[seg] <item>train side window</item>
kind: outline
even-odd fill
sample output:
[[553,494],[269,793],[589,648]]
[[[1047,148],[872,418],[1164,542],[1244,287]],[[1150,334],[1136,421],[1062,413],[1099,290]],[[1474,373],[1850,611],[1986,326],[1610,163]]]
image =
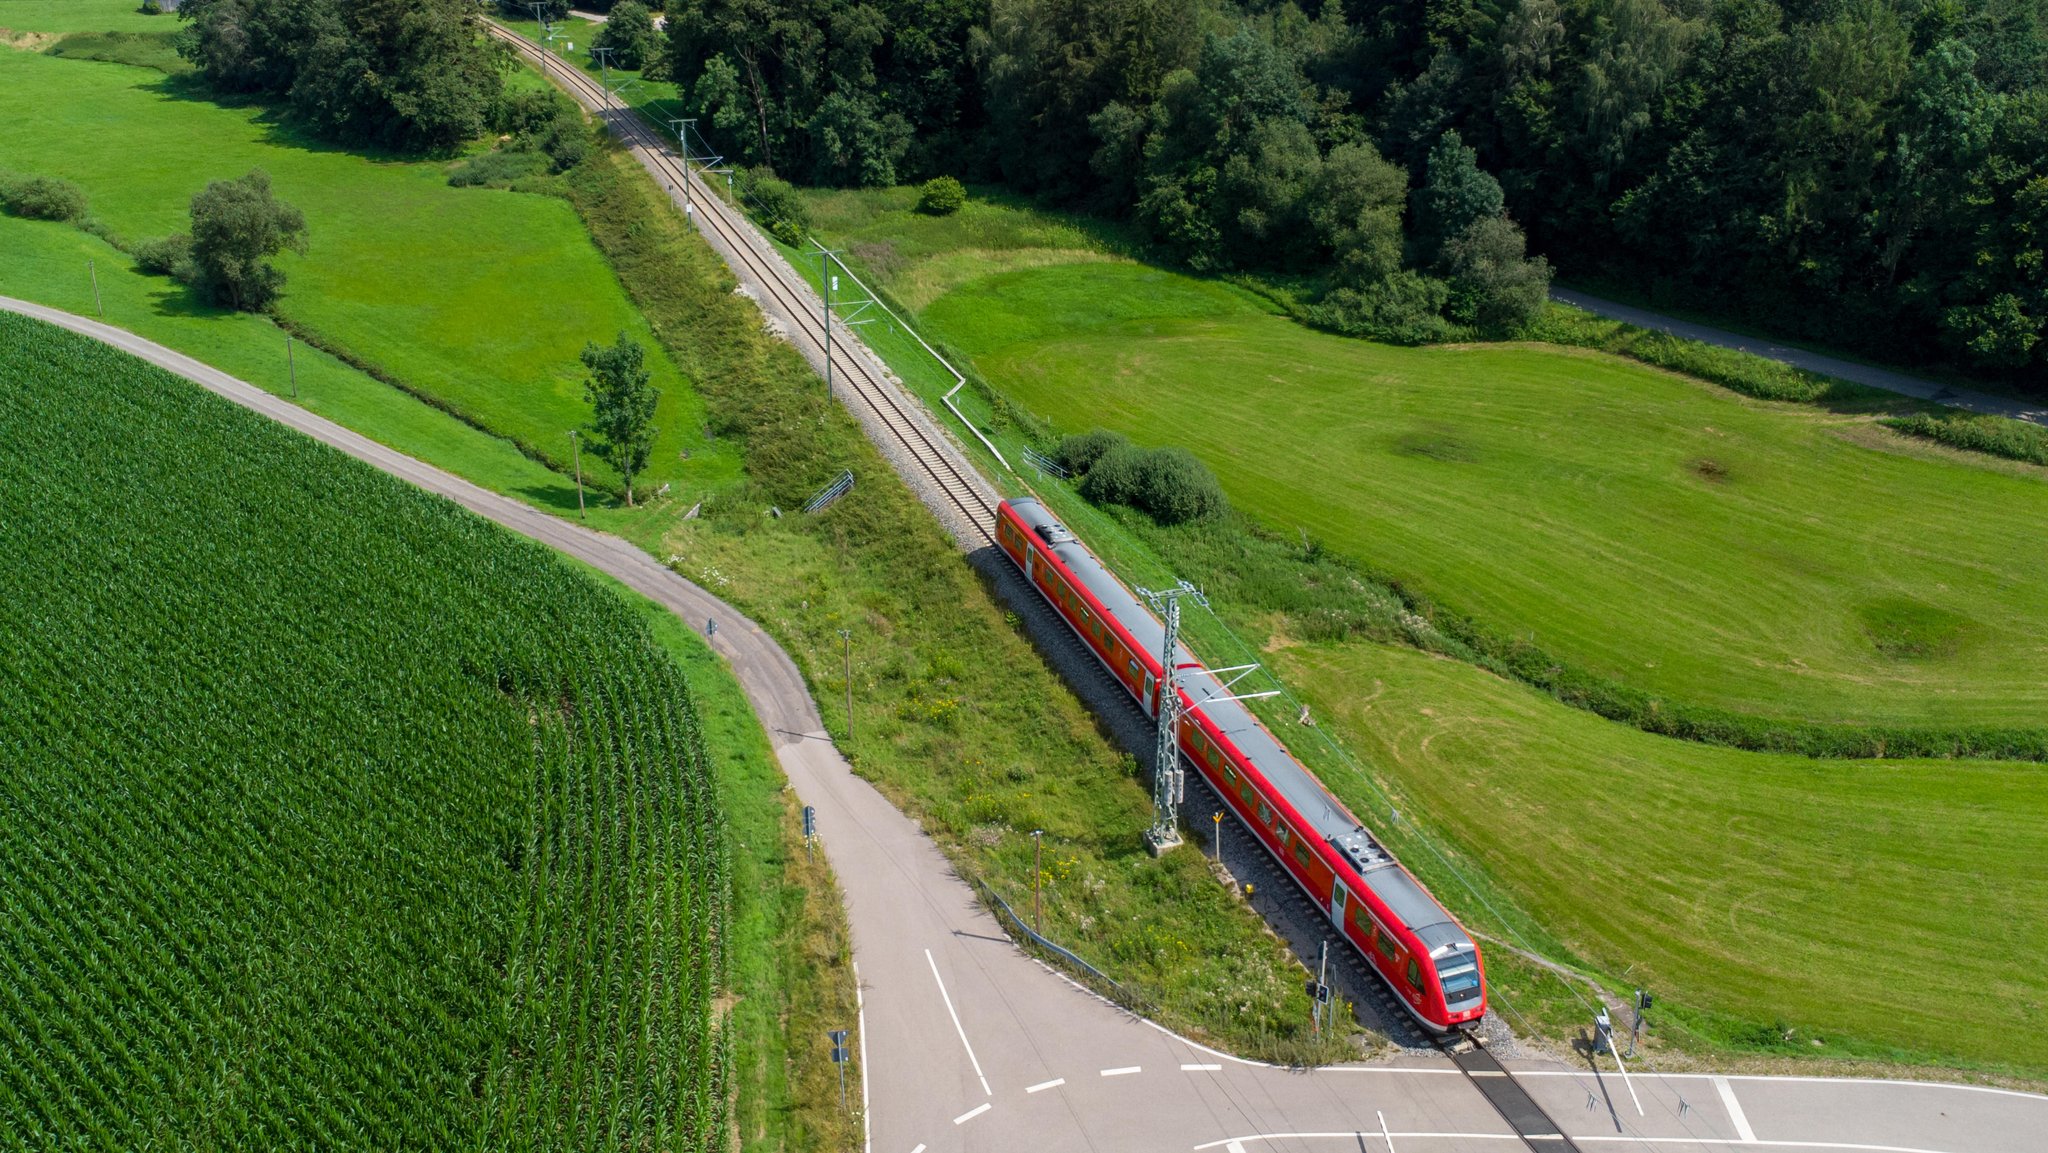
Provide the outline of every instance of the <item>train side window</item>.
[[1392,938],[1384,931],[1375,926],[1374,933],[1374,943],[1380,953],[1390,959],[1394,956],[1396,946]]
[[1258,811],[1260,821],[1269,825],[1272,823],[1273,815],[1270,807],[1263,802],[1260,802]]
[[1311,857],[1306,842],[1297,842],[1295,849],[1295,856],[1299,864],[1305,868],[1310,865]]
[[1417,961],[1411,958],[1407,966],[1406,973],[1407,980],[1411,987],[1420,990],[1423,986],[1419,965]]

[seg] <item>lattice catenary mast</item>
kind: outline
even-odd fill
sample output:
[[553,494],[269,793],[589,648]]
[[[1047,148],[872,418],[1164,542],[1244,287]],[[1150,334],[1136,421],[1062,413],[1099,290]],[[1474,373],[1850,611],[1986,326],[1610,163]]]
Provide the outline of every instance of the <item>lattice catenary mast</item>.
[[1153,785],[1154,819],[1145,836],[1148,847],[1156,856],[1182,843],[1178,823],[1180,803],[1184,800],[1185,777],[1178,746],[1178,729],[1182,711],[1178,683],[1178,659],[1179,601],[1187,596],[1206,607],[1209,603],[1199,589],[1183,580],[1173,587],[1158,590],[1136,589],[1162,617],[1164,632],[1160,662],[1165,674],[1158,685],[1157,724]]

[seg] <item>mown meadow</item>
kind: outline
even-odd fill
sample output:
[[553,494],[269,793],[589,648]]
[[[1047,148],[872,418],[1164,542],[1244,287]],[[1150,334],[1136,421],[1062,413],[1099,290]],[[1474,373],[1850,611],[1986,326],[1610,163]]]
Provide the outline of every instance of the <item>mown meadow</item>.
[[97,343],[18,317],[0,316],[0,482],[36,510],[0,525],[9,594],[0,606],[0,760],[0,906],[9,909],[4,949],[7,1045],[0,1080],[10,1138],[37,1147],[699,1147],[730,1124],[735,1040],[727,1023],[733,872],[712,756],[684,674],[623,602],[543,549]]
[[[190,198],[210,181],[266,170],[278,197],[299,207],[308,217],[308,251],[277,260],[288,279],[277,317],[302,336],[515,443],[564,474],[574,463],[568,432],[586,421],[579,350],[627,331],[650,350],[654,386],[662,390],[658,438],[646,482],[705,489],[732,479],[733,455],[704,440],[702,406],[629,303],[568,204],[557,197],[449,186],[447,161],[358,154],[306,137],[259,103],[219,103],[192,78],[119,64],[10,49],[0,53],[0,106],[20,110],[0,124],[0,169],[69,180],[85,191],[92,217],[128,244],[183,230]],[[0,263],[0,292],[76,309],[91,306],[90,259],[107,289],[133,262],[93,236],[53,237],[32,222],[0,217],[0,242],[28,257]],[[153,323],[217,313],[181,285],[151,277],[108,319],[142,330]],[[0,27],[31,28],[54,7],[74,8],[50,26],[75,31],[92,11],[98,24],[126,26],[121,2],[63,6],[0,0]],[[617,485],[609,466],[586,454],[582,468],[596,486]],[[165,17],[148,27],[161,34],[176,26]]]

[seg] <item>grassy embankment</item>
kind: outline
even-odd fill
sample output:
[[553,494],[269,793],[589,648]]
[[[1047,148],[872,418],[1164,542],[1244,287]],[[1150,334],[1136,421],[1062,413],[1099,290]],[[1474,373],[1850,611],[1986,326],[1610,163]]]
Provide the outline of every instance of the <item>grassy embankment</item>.
[[[707,381],[702,397],[731,471],[633,511],[595,499],[590,522],[638,541],[760,618],[797,655],[836,729],[840,725],[839,626],[854,627],[862,706],[861,768],[925,821],[967,871],[991,877],[1014,893],[1029,883],[1027,827],[1047,827],[1050,894],[1071,893],[1051,927],[1161,1007],[1162,1019],[1245,1052],[1306,1055],[1307,1007],[1293,962],[1250,913],[1228,899],[1190,858],[1154,865],[1136,847],[1146,808],[1143,793],[1077,702],[1055,681],[929,520],[792,352],[763,334],[750,304],[730,296],[730,279],[636,169],[608,160],[568,183],[588,210],[619,213],[602,239],[687,380]],[[139,277],[95,238],[57,226],[0,219],[8,237],[27,237],[36,262],[8,272],[8,291],[87,311],[69,268],[97,253],[109,318],[285,394],[280,334],[262,320],[201,310],[166,282]],[[398,392],[302,349],[299,385],[307,406],[493,488],[561,513],[576,507],[568,478]],[[823,518],[764,518],[769,502],[791,507],[838,468],[850,465],[861,478],[857,495]],[[479,397],[471,418],[490,429],[531,421],[530,384],[514,383]],[[372,165],[335,154],[339,166],[325,178],[345,182],[385,168],[423,169],[393,161]],[[255,114],[199,102],[232,140]],[[159,78],[110,66],[50,61],[68,67],[117,72],[152,100]],[[461,335],[426,329],[409,338],[439,347],[418,355],[451,355]],[[523,247],[517,233],[485,228],[462,243]],[[151,161],[146,138],[121,142],[132,160]],[[292,293],[305,296],[308,259],[293,267]],[[317,255],[324,214],[307,205]],[[69,83],[68,73],[38,73],[45,86]],[[704,518],[680,519],[703,496]],[[462,190],[502,202],[512,195]]]
[[[1371,561],[1397,548],[1429,591],[1440,560],[1458,587],[1487,581],[1495,549],[1530,568],[1500,602],[1530,612],[1549,596],[1662,652],[1684,652],[1689,630],[1667,623],[1675,602],[1717,595],[1729,619],[1700,639],[1712,648],[1769,641],[1768,621],[1788,616],[1805,627],[1782,645],[1828,639],[1828,605],[1806,602],[1857,587],[1993,586],[1961,646],[1984,642],[2005,656],[1880,653],[1894,680],[1943,676],[1980,687],[1989,668],[2009,670],[1979,711],[2007,716],[2026,700],[2024,639],[1988,626],[1998,605],[2027,597],[2009,525],[2041,501],[2039,478],[2018,467],[1924,450],[1849,418],[1751,401],[1603,357],[1533,348],[1402,350],[1336,340],[1294,327],[1235,290],[1121,262],[1068,221],[980,203],[954,219],[913,217],[903,191],[815,195],[821,231],[954,348],[994,350],[962,365],[995,383],[986,427],[1013,448],[1023,439],[1000,410],[1007,398],[1058,413],[1066,430],[1119,423],[1148,441],[1195,444],[1248,506],[1317,507]],[[1219,608],[1378,778],[1296,727],[1294,743],[1349,801],[1387,826],[1410,862],[1465,915],[1498,932],[1491,904],[1547,952],[1659,989],[1674,1039],[1708,1051],[1821,1054],[2043,1072],[2048,1057],[1978,1011],[1986,991],[2030,1021],[2048,1012],[2048,987],[2016,960],[2048,947],[2036,910],[2047,895],[2025,863],[2048,843],[2048,798],[2039,766],[1961,762],[1829,761],[1710,748],[1615,726],[1468,665],[1341,637],[1373,594],[1311,543],[1156,529],[1066,500],[1069,517],[1136,579],[1192,574],[1219,593]],[[1936,576],[1826,523],[1825,513],[1895,542],[1880,513],[1853,509],[1874,478],[1952,552],[1929,563]],[[1570,583],[1603,565],[1660,580],[1660,549],[1694,557],[1708,571],[1671,577],[1654,605],[1630,599],[1618,574],[1590,582],[1604,602]],[[1863,615],[1897,649],[1942,648],[1911,610]],[[1573,1009],[1568,996],[1517,980],[1503,991],[1547,1022]],[[1322,468],[1291,486],[1282,475],[1288,437],[1309,437]],[[1883,681],[1850,705],[1876,717],[1904,689]],[[1408,825],[1419,818],[1459,872],[1434,857]],[[1682,541],[1687,527],[1722,543],[1718,558]],[[937,378],[902,360],[904,376],[927,393]],[[1981,509],[1979,526],[1952,515],[1959,501]],[[2000,938],[1993,948],[1960,947],[1983,931]],[[1405,607],[1390,597],[1377,610],[1397,621]],[[1943,494],[1942,515],[1912,485]],[[1957,569],[1999,574],[1964,583]]]
[[730,1119],[729,859],[709,748],[681,672],[623,603],[543,549],[117,351],[32,320],[0,315],[0,483],[38,510],[0,525],[9,594],[0,610],[0,746],[10,750],[0,793],[0,905],[10,909],[1,950],[9,1041],[0,1074],[10,1136],[27,1146],[114,1150],[156,1146],[376,1148],[520,1147],[542,1132],[566,1148],[722,1146]]

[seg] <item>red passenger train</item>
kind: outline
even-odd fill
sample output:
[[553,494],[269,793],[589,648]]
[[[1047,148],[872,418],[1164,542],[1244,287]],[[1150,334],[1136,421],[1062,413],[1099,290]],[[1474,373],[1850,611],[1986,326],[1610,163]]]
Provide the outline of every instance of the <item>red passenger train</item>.
[[[1324,912],[1421,1025],[1438,1034],[1482,1017],[1487,1001],[1480,950],[1449,914],[1248,710],[1182,646],[1176,660],[1184,705],[1179,749],[1271,855]],[[1148,714],[1156,716],[1164,626],[1035,498],[1003,501],[995,525],[997,544]]]

